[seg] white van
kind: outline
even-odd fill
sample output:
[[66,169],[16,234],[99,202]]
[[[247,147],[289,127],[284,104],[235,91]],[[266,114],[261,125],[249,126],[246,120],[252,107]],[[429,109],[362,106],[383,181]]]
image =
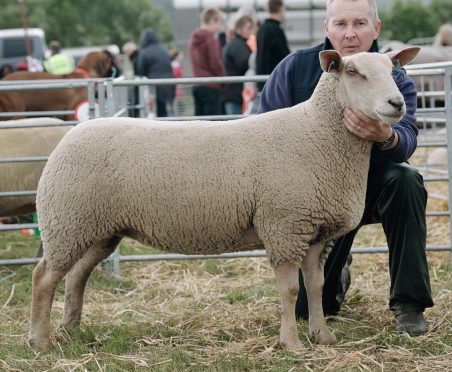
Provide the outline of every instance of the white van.
[[[25,32],[23,28],[19,28],[17,29],[6,29],[0,30],[0,65],[9,64],[16,68],[17,64],[25,59],[27,55],[27,51],[25,37]],[[26,30],[30,44],[32,56],[41,62],[48,57],[49,53],[46,42],[44,31],[39,28],[29,28]]]

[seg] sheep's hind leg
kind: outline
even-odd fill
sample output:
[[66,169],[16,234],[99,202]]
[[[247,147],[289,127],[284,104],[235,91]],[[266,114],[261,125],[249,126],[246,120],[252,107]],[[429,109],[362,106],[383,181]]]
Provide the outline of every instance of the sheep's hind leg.
[[62,322],[62,326],[66,328],[72,328],[80,325],[83,303],[84,292],[89,278],[96,265],[110,255],[115,249],[121,239],[120,237],[115,237],[110,239],[99,242],[90,247],[84,255],[73,267],[67,275],[65,287],[65,304]]
[[43,349],[47,348],[50,343],[49,331],[50,325],[50,317],[51,309],[56,287],[69,269],[65,270],[54,270],[49,268],[46,260],[42,258],[33,271],[32,284],[32,297],[30,317],[30,327],[28,339],[31,346]]
[[299,289],[298,278],[298,268],[291,263],[287,262],[279,266],[274,269],[276,282],[281,298],[281,317],[280,340],[280,344],[287,349],[293,351],[303,349],[303,345],[298,336],[296,319],[295,318],[295,305]]
[[304,281],[307,293],[309,309],[309,335],[317,344],[331,345],[336,343],[336,338],[331,332],[326,325],[323,309],[322,298],[324,279],[324,265],[320,258],[324,248],[324,244],[317,244],[312,246],[307,250],[306,255],[303,259],[301,268],[303,273]]

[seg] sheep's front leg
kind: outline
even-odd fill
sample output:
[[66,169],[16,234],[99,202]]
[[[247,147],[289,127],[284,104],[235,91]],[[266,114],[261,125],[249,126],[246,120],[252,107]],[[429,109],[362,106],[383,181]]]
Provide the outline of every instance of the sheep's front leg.
[[309,335],[317,344],[331,345],[336,343],[336,338],[327,327],[324,316],[322,300],[324,277],[324,263],[319,259],[324,248],[323,244],[310,246],[302,262],[302,270],[307,294],[309,309]]
[[281,317],[280,340],[280,345],[289,350],[300,350],[304,347],[298,336],[295,315],[295,305],[299,289],[298,276],[298,268],[291,263],[287,262],[279,266],[274,269],[276,282],[281,298]]

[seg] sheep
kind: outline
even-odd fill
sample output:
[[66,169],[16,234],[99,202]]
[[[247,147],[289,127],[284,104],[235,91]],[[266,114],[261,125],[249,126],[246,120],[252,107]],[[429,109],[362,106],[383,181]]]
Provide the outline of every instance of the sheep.
[[452,46],[452,24],[448,23],[441,25],[437,33],[434,38],[433,45],[434,46],[438,47],[445,46]]
[[[299,350],[303,346],[298,336],[294,309],[298,290],[298,268],[303,270],[309,301],[309,333],[319,344],[335,344],[336,338],[326,325],[322,307],[323,265],[328,252],[328,242],[357,226],[363,213],[368,169],[372,144],[353,135],[341,125],[342,112],[346,106],[393,125],[405,112],[404,100],[391,76],[392,64],[388,56],[375,53],[362,53],[342,58],[337,51],[322,51],[319,56],[324,73],[310,100],[293,107],[227,122],[196,121],[171,123],[129,118],[99,118],[81,124],[70,131],[50,156],[38,186],[37,207],[45,254],[33,271],[30,325],[28,339],[31,346],[45,349],[50,343],[50,314],[56,286],[67,273],[62,325],[68,329],[80,324],[85,286],[94,267],[115,250],[124,235],[165,251],[189,254],[215,254],[253,249],[264,246],[275,275],[281,298],[280,344],[290,350]],[[404,65],[417,53],[418,47],[391,54]]]
[[[17,157],[42,156],[48,156],[53,150],[64,135],[72,127],[66,126],[58,126],[54,127],[40,127],[8,128],[0,129],[0,158]],[[23,191],[36,190],[45,162],[27,162],[25,163],[0,163],[0,192],[13,191]],[[11,197],[0,197],[0,217],[16,216],[35,212],[35,195],[31,196]],[[29,125],[29,126],[43,124],[64,123],[61,119],[41,117],[43,118],[32,118],[6,121],[1,123],[2,127],[10,124]]]

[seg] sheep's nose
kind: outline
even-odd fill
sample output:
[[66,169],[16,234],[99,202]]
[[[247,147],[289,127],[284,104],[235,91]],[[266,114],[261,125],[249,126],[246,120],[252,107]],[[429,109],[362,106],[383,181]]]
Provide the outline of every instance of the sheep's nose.
[[389,99],[388,103],[398,110],[400,111],[402,108],[404,103],[403,99],[399,98],[392,98],[390,99]]

